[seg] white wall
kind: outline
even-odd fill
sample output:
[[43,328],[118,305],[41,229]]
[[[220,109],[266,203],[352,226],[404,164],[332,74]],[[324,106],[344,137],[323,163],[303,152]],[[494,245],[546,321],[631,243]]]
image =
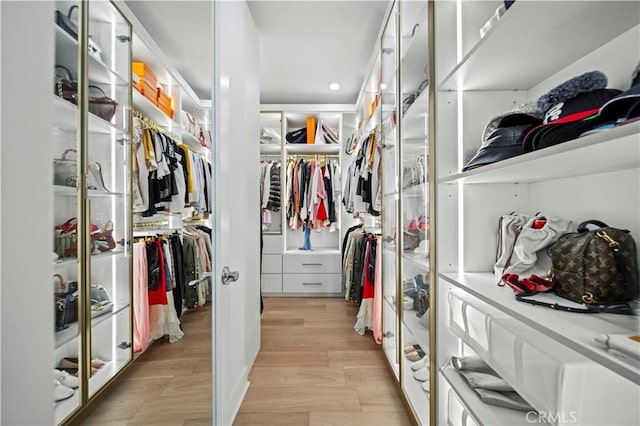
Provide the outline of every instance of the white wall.
[[4,425],[53,425],[53,378],[52,374],[53,330],[52,236],[53,224],[52,162],[53,154],[51,145],[54,35],[53,30],[54,2],[38,2],[1,1],[0,6],[0,52],[2,67],[0,78],[0,122],[0,287],[0,336],[1,414],[0,423]]

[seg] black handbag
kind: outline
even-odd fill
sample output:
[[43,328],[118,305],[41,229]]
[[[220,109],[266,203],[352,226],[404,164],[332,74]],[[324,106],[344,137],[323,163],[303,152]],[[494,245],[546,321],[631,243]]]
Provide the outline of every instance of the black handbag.
[[60,331],[68,328],[68,324],[72,322],[77,322],[78,316],[77,282],[70,282],[68,287],[60,273],[53,276],[58,279],[58,285],[54,292],[54,314],[55,330]]
[[305,127],[300,129],[292,131],[287,133],[286,136],[287,143],[296,144],[306,144],[307,142],[307,128]]
[[66,32],[73,38],[77,40],[78,36],[78,31],[77,24],[72,21],[71,17],[74,10],[78,9],[78,5],[72,5],[69,9],[66,15],[56,9],[55,14],[55,20],[56,24],[60,27]]

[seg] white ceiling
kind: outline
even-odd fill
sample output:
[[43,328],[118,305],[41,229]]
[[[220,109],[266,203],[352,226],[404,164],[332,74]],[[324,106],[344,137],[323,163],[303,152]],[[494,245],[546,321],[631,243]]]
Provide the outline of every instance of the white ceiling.
[[[248,2],[259,37],[260,49],[260,69],[261,103],[278,104],[355,104],[370,61],[389,0],[342,1],[338,0],[313,1],[299,0],[281,1],[261,0]],[[209,99],[211,91],[211,1],[155,1],[129,0],[125,2],[172,63],[201,99]],[[327,88],[332,81],[341,84],[340,91],[332,92]]]

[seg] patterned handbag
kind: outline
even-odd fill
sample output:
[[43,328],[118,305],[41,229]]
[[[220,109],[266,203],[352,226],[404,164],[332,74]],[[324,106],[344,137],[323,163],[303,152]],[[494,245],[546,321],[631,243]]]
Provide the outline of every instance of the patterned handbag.
[[[554,285],[553,290],[557,295],[575,302],[589,305],[612,304],[628,302],[637,297],[640,292],[636,245],[628,230],[609,227],[604,223],[596,220],[588,220],[580,224],[576,233],[568,233],[560,237],[557,242],[548,249],[552,264],[550,277]],[[600,229],[591,230],[587,229],[588,224],[598,226]]]

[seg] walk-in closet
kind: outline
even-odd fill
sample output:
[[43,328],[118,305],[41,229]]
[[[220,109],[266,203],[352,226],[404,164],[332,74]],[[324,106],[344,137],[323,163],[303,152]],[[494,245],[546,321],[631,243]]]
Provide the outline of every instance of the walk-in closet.
[[439,0],[229,1],[62,0],[36,2],[0,0],[0,425],[170,424],[260,425],[640,425],[640,185],[640,1]]

